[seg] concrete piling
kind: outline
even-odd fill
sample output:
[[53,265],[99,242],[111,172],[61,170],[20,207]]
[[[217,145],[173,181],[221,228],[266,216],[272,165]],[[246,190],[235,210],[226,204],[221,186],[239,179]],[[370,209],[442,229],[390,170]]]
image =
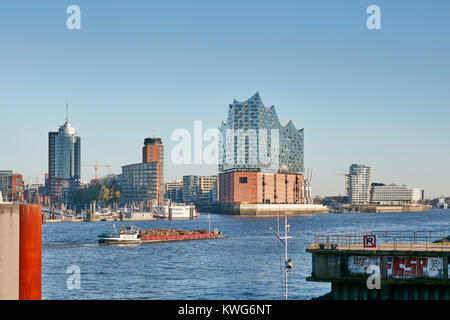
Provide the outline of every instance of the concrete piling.
[[20,240],[19,267],[19,300],[41,300],[41,282],[42,238],[42,224],[41,222],[42,210],[40,205],[24,204],[20,204],[20,225],[19,236]]
[[0,207],[0,300],[41,300],[41,276],[42,254],[42,209],[40,205],[30,204],[2,204]]
[[19,205],[9,205],[1,204],[0,207],[0,300],[15,300],[19,299],[19,230]]

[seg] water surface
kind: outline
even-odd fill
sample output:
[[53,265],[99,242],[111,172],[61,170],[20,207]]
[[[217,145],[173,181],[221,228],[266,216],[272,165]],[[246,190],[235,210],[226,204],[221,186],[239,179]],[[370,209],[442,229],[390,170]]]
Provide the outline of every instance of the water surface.
[[[278,242],[267,226],[277,227],[277,218],[250,218],[227,215],[211,214],[211,225],[218,228],[229,238],[220,239],[148,244],[133,246],[106,246],[97,244],[97,235],[113,231],[113,223],[118,228],[122,222],[108,222],[48,223],[43,225],[42,299],[282,299],[280,259],[284,259],[284,251],[279,248]],[[296,217],[289,217],[293,239],[289,244],[289,256],[295,260],[289,283],[290,299],[310,299],[330,292],[330,284],[309,282],[304,279],[311,274],[311,255],[304,250],[314,241],[314,235],[319,233],[348,232],[371,230],[445,230],[450,234],[450,210],[434,210],[426,212],[336,214]],[[196,220],[161,220],[132,222],[141,229],[160,228],[193,229],[208,228],[207,214],[202,214]],[[65,272],[70,265],[77,265],[81,271],[80,289],[67,289],[67,279],[71,275]]]

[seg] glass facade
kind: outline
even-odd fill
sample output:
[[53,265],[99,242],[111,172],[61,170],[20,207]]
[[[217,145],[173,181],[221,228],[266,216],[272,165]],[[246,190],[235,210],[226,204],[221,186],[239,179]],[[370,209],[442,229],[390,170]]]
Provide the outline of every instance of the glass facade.
[[258,92],[245,102],[235,100],[229,106],[227,120],[222,122],[219,143],[219,172],[243,169],[269,172],[304,173],[303,153],[304,129],[297,130],[291,121],[283,124],[279,122],[274,106],[265,108]]
[[349,169],[348,180],[348,194],[350,203],[355,204],[365,204],[369,203],[370,199],[370,192],[372,181],[372,166],[363,164],[352,164]]
[[122,167],[122,176],[121,180],[123,200],[136,202],[152,200],[157,200],[158,187],[157,178],[157,162],[149,162],[147,163],[140,163],[128,165]]
[[67,120],[59,129],[58,132],[49,132],[49,180],[51,193],[53,202],[67,202],[67,198],[71,190],[78,187],[81,173],[81,138],[76,135],[76,131]]
[[403,203],[411,203],[418,202],[421,198],[421,189],[415,189],[405,185],[399,185],[391,184],[389,185],[372,185],[371,190],[371,202],[376,203],[384,204]]

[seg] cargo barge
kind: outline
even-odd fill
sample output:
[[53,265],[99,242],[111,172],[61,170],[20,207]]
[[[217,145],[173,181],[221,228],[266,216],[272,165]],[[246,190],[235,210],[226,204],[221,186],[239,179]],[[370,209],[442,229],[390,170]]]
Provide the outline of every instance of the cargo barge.
[[178,241],[189,240],[194,240],[211,239],[226,238],[217,228],[213,231],[203,230],[204,229],[196,230],[184,230],[162,229],[152,229],[150,230],[140,230],[139,233],[138,238],[142,240],[143,243],[162,242]]
[[215,239],[224,238],[226,237],[217,229],[210,231],[202,229],[196,230],[185,230],[163,229],[159,229],[139,230],[135,227],[124,227],[122,226],[119,232],[115,232],[110,234],[104,234],[99,236],[99,243],[112,245],[131,244],[151,243],[192,240]]

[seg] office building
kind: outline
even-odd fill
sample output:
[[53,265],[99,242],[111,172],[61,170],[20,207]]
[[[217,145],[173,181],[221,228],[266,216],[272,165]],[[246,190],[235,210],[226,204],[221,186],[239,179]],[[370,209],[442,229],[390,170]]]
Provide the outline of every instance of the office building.
[[81,171],[81,138],[76,135],[76,129],[67,121],[61,126],[57,132],[49,132],[48,167],[48,181],[51,203],[67,203],[70,192],[79,187]]
[[422,190],[404,185],[388,184],[390,185],[381,184],[377,184],[373,183],[371,187],[371,202],[378,204],[410,204],[419,202],[422,198]]
[[23,202],[23,196],[24,186],[23,179],[22,175],[15,173],[10,170],[0,170],[0,192],[3,198],[2,200],[6,202]]
[[174,203],[182,203],[183,201],[182,194],[183,184],[182,180],[177,180],[175,181],[166,182],[165,185],[165,199],[169,200]]
[[136,202],[136,203],[148,201],[153,201],[158,203],[157,165],[157,162],[149,162],[147,163],[139,163],[122,166],[122,178],[121,182],[122,192],[122,199],[127,202]]
[[156,204],[162,204],[164,199],[164,184],[163,180],[164,160],[164,147],[160,138],[146,138],[144,141],[144,146],[142,150],[142,163],[133,164],[122,166],[122,174],[116,179],[122,188],[122,197],[124,201],[131,202],[141,202],[150,201]]
[[217,199],[217,176],[206,176],[192,175],[183,176],[182,198],[184,203],[194,203],[202,205],[208,204]]
[[352,164],[349,169],[348,180],[348,192],[349,202],[352,204],[368,204],[370,201],[370,193],[372,181],[372,173],[373,169],[371,165],[359,164]]
[[142,151],[143,155],[143,159],[142,162],[145,163],[156,162],[157,174],[156,180],[157,186],[157,202],[162,203],[164,196],[164,146],[161,138],[146,138],[144,141],[144,146]]
[[183,176],[182,181],[183,185],[182,190],[182,198],[183,202],[187,204],[196,202],[196,201],[198,197],[199,189],[198,191],[199,180],[199,176],[195,175],[185,175],[187,176]]

